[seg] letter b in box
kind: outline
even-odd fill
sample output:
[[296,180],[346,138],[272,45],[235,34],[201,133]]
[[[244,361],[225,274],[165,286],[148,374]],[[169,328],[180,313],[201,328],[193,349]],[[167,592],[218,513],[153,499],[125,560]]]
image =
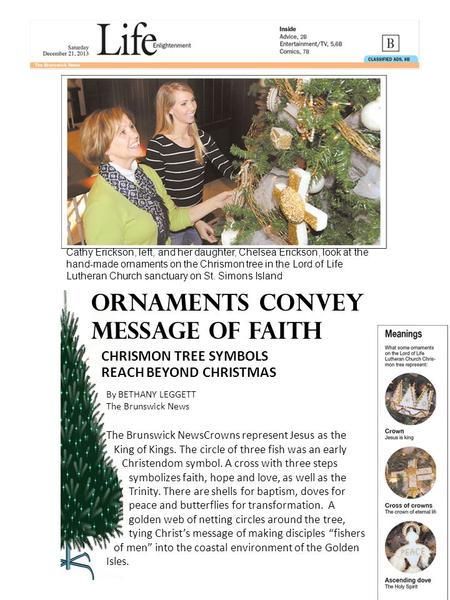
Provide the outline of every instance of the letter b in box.
[[396,34],[382,34],[382,52],[400,52],[400,35]]

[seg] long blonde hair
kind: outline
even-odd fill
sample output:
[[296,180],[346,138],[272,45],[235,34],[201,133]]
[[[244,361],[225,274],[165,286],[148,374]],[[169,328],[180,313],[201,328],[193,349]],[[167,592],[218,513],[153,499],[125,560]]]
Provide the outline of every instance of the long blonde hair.
[[[175,103],[175,92],[180,91],[189,93],[194,96],[194,92],[189,85],[180,82],[164,83],[158,90],[156,97],[156,122],[154,135],[163,134],[163,135],[172,133],[174,129],[173,118],[170,112]],[[206,153],[205,147],[200,139],[197,126],[195,121],[188,126],[188,133],[194,140],[195,155],[196,161],[200,164],[204,165],[204,157]]]

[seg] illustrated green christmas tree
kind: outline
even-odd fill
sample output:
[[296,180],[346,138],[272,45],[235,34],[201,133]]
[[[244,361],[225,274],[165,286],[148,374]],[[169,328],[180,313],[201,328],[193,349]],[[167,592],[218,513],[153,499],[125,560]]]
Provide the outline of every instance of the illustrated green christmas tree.
[[[230,150],[240,160],[241,172],[238,189],[240,201],[226,209],[229,219],[236,221],[234,226],[240,233],[235,243],[245,242],[245,237],[260,229],[268,226],[282,238],[286,238],[287,218],[276,205],[269,210],[262,209],[255,200],[255,192],[264,176],[272,172],[274,167],[283,171],[298,167],[311,173],[311,183],[307,202],[328,214],[328,227],[319,233],[310,230],[311,243],[333,245],[368,245],[376,243],[379,236],[380,216],[379,198],[374,194],[361,195],[355,187],[359,180],[373,164],[379,180],[381,115],[380,80],[373,78],[341,79],[304,78],[300,79],[269,79],[254,85],[251,91],[256,97],[259,112],[254,118],[248,134],[244,138],[244,149],[234,146]],[[372,184],[371,179],[365,187],[379,188],[379,181]],[[357,173],[362,166],[364,173]]]
[[116,468],[107,456],[102,421],[94,385],[90,380],[85,356],[85,347],[79,344],[77,332],[78,320],[64,308],[61,318],[61,547],[65,549],[66,554],[65,559],[61,559],[61,565],[68,569],[74,566],[86,568],[94,575],[91,566],[77,562],[83,557],[91,561],[86,551],[71,558],[71,550],[88,548],[92,549],[94,544],[104,547],[115,535],[121,535],[120,523],[122,518],[122,491]]

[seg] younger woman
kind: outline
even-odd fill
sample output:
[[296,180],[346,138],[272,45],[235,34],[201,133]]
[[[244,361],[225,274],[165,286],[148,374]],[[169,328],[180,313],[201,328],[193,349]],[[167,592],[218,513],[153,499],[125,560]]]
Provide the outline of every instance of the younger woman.
[[[197,128],[195,117],[197,105],[192,89],[184,83],[175,82],[162,85],[157,92],[156,101],[156,124],[154,137],[148,143],[146,158],[144,162],[155,170],[161,178],[168,193],[178,207],[192,207],[202,202],[205,170],[207,161],[211,164],[224,176],[231,176],[232,165],[219,149],[209,134]],[[184,231],[171,234],[172,244],[201,244],[201,238],[211,242],[216,241],[212,227],[200,219],[195,224],[195,228],[189,228]]]

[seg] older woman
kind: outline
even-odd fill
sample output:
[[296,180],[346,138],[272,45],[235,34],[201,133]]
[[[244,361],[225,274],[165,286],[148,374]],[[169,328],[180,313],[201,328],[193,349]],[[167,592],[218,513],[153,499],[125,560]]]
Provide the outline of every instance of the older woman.
[[141,155],[140,139],[130,112],[118,107],[96,111],[87,117],[81,129],[81,149],[84,160],[91,165],[99,165],[99,174],[89,194],[83,219],[87,244],[99,245],[160,245],[170,243],[169,232],[185,229],[215,209],[223,207],[232,197],[232,193],[225,192],[195,206],[187,208],[177,208],[167,193],[161,180],[153,169],[145,165],[138,165],[136,158]]

